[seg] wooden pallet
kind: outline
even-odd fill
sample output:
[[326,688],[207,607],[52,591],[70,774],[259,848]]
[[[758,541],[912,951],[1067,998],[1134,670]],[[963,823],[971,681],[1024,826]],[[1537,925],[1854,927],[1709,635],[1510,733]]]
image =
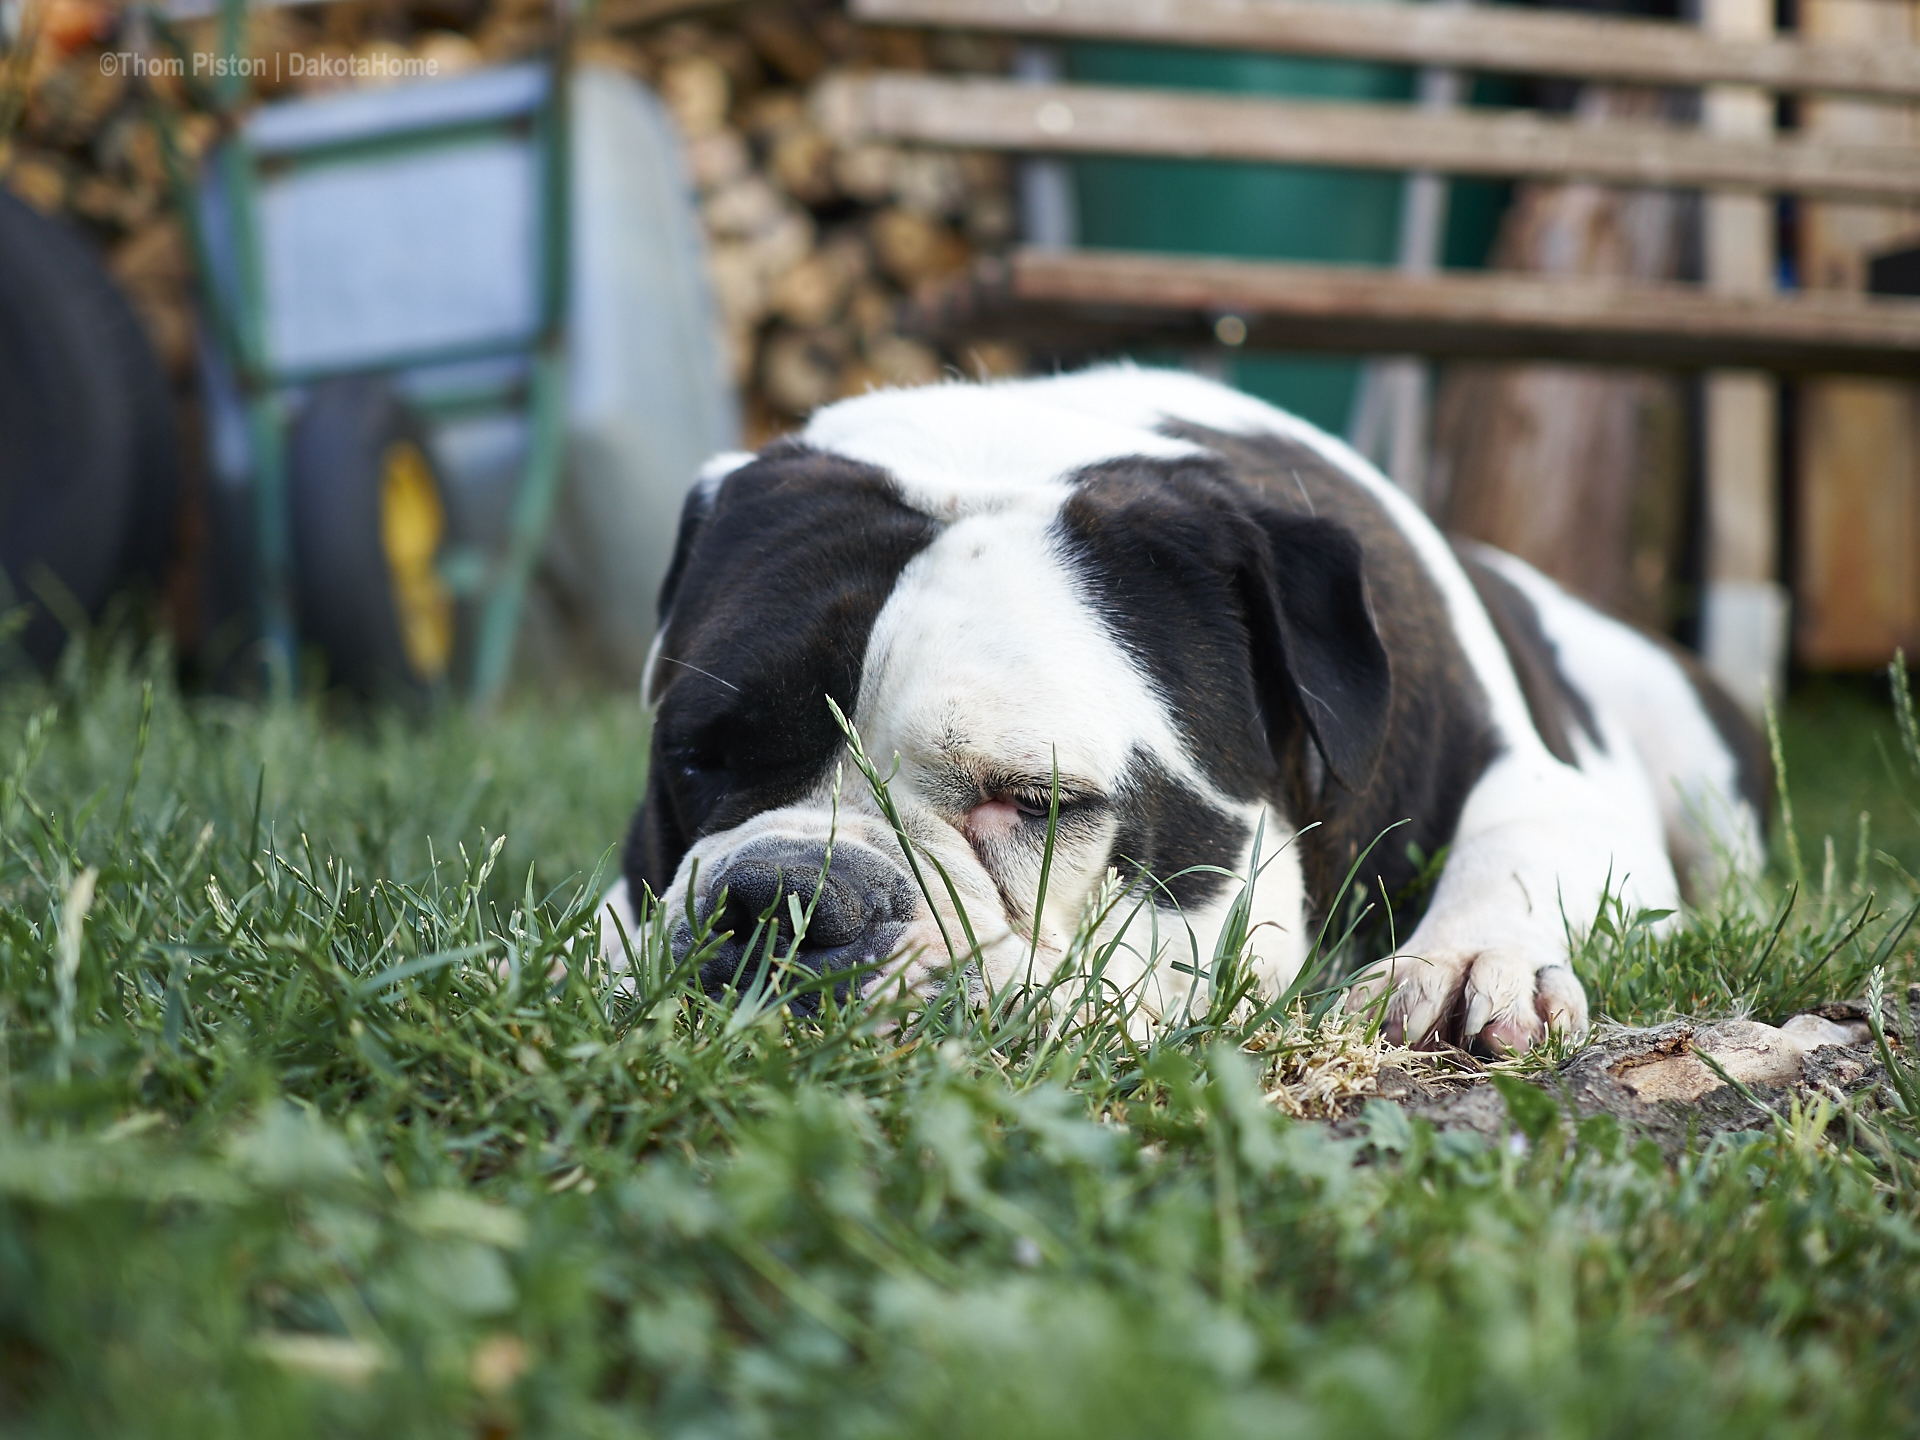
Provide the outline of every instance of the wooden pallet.
[[[994,333],[1027,339],[1054,355],[1217,340],[1260,348],[1599,362],[1709,372],[1701,391],[1706,510],[1704,640],[1709,662],[1752,708],[1778,683],[1785,598],[1777,583],[1776,390],[1766,374],[1920,377],[1920,303],[1831,288],[1775,294],[1773,196],[1803,198],[1810,226],[1869,207],[1920,217],[1920,146],[1897,124],[1824,123],[1824,116],[1920,101],[1920,47],[1902,13],[1917,0],[1803,0],[1808,39],[1775,36],[1772,0],[1701,0],[1701,26],[1468,5],[1326,0],[848,0],[855,18],[877,23],[1312,56],[1701,91],[1698,127],[1496,110],[1293,100],[1187,91],[882,73],[843,78],[817,92],[819,121],[838,137],[1042,155],[1129,155],[1702,191],[1705,284],[1631,284],[1517,273],[1425,273],[1415,260],[1399,271],[1075,250],[1023,250],[920,299],[921,323],[947,335]],[[1838,575],[1861,545],[1855,517],[1883,515],[1881,551],[1913,544],[1920,424],[1882,382],[1808,380],[1805,451],[1821,474],[1802,479],[1802,506],[1819,565]],[[1902,597],[1804,610],[1800,635],[1809,656],[1881,653],[1887,634],[1920,634],[1920,585],[1901,580]],[[1800,96],[1810,123],[1800,132],[1775,133],[1774,97]],[[1871,447],[1851,442],[1843,415],[1885,411]],[[1853,5],[1880,18],[1842,26],[1821,22],[1822,9]],[[1886,622],[1871,634],[1855,617],[1877,606]],[[1828,475],[1854,474],[1841,504]],[[1854,573],[1825,586],[1836,596],[1861,579]]]
[[[1177,91],[884,73],[835,79],[815,95],[818,119],[835,136],[1026,153],[1136,155],[1595,182],[1903,205],[1920,201],[1920,148],[1632,123],[1584,124],[1570,117],[1474,109],[1437,114],[1411,106],[1280,100]],[[923,316],[932,325],[966,314],[971,327],[1036,328],[1016,310],[1044,304],[1053,335],[1194,333],[1199,312],[1241,314],[1253,345],[1610,360],[1688,368],[1710,365],[1883,374],[1915,373],[1920,314],[1913,305],[1847,296],[1775,299],[1663,287],[1643,292],[1521,277],[1365,275],[1172,258],[1075,255],[1066,265],[1035,253],[1016,257],[1007,277],[976,282],[967,300],[947,294]],[[850,0],[853,14],[868,22],[1244,49],[1669,85],[1736,84],[1774,91],[1920,99],[1920,48],[1728,37],[1677,24],[1502,9],[1306,0]]]

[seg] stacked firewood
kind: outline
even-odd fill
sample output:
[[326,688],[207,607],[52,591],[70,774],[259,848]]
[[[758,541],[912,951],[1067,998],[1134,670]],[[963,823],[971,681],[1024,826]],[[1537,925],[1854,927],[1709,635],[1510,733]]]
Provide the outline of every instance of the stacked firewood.
[[630,38],[617,31],[585,46],[584,56],[632,68],[654,85],[681,127],[709,248],[710,269],[736,378],[749,398],[749,438],[777,431],[821,404],[877,386],[936,381],[950,366],[972,374],[1016,373],[1023,357],[1006,346],[980,344],[951,355],[900,332],[897,322],[904,297],[967,266],[976,252],[1001,248],[1011,239],[1015,221],[1006,160],[997,155],[915,151],[879,144],[838,145],[816,126],[809,111],[809,90],[836,68],[884,64],[890,68],[1001,69],[1005,60],[994,47],[853,26],[836,11],[781,6],[733,13],[727,23],[676,23]]
[[[101,0],[32,0],[12,12],[13,28],[0,69],[0,182],[32,206],[78,223],[100,244],[112,273],[134,303],[163,362],[178,375],[189,366],[193,351],[188,254],[171,203],[160,145],[147,119],[132,65],[120,65],[127,25],[117,9]],[[190,156],[204,148],[215,131],[210,117],[191,113],[182,127],[182,145]]]
[[[680,127],[728,352],[745,401],[749,442],[781,432],[818,405],[878,385],[924,383],[955,369],[968,374],[1017,373],[1024,357],[1010,346],[976,345],[952,354],[900,331],[901,304],[916,288],[950,275],[1011,240],[1015,216],[1003,157],[914,151],[878,144],[837,145],[810,118],[810,91],[836,69],[871,67],[1002,71],[1008,58],[992,42],[855,26],[831,3],[702,4],[700,0],[605,0],[579,39],[579,60],[621,68],[656,89]],[[193,85],[127,58],[159,53],[125,8],[108,0],[25,0],[0,67],[0,182],[41,210],[66,216],[93,234],[145,321],[163,362],[184,379],[194,347],[190,265],[148,108],[150,93],[182,112],[178,135],[188,165],[218,137],[214,117],[195,108]],[[267,99],[384,82],[403,59],[430,60],[440,77],[537,52],[553,40],[550,0],[342,0],[251,13],[246,50],[262,62],[250,90]],[[186,53],[218,53],[217,21],[209,18],[181,26]]]

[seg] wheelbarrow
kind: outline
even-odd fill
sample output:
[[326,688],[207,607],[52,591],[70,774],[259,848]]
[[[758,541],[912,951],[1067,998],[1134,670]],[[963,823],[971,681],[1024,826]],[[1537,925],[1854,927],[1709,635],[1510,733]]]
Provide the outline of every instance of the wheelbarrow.
[[[227,132],[197,177],[174,161],[203,299],[212,461],[217,481],[242,477],[251,514],[253,590],[271,683],[290,690],[301,640],[321,648],[333,677],[362,690],[434,694],[463,686],[483,706],[504,688],[536,569],[548,557],[564,470],[570,470],[574,558],[619,671],[633,669],[652,627],[651,592],[664,569],[681,499],[701,458],[732,443],[737,430],[671,132],[653,99],[626,78],[570,67],[564,14],[548,60],[260,107],[244,117],[245,74],[221,76],[209,97]],[[222,48],[239,56],[245,0],[221,0]]]

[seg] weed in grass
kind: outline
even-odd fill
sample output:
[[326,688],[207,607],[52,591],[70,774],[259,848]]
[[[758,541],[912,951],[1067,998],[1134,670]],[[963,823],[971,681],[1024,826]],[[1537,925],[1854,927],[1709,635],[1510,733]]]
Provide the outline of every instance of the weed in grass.
[[[603,864],[645,768],[642,726],[611,701],[472,722],[325,724],[313,711],[182,700],[152,663],[104,652],[70,662],[55,686],[0,689],[0,1425],[11,1435],[894,1435],[1895,1435],[1920,1424],[1920,1151],[1911,1059],[1883,1037],[1887,1110],[1797,1108],[1764,1133],[1723,1138],[1669,1166],[1610,1122],[1570,1123],[1547,1093],[1509,1086],[1520,1147],[1435,1130],[1376,1100],[1352,1140],[1278,1113],[1351,1076],[1371,1041],[1335,1011],[1321,975],[1275,1006],[1245,1005],[1230,951],[1201,957],[1224,1002],[1186,1025],[1141,1028],[1101,974],[1104,926],[1143,892],[1120,874],[1098,894],[1059,974],[977,998],[961,983],[919,1008],[819,988],[817,1012],[700,993],[658,907],[644,907],[624,974],[607,974],[593,940]],[[1912,974],[1912,891],[1882,870],[1726,913],[1669,926],[1604,910],[1578,958],[1599,1010],[1626,1021],[1687,1009],[1765,1017],[1870,982],[1889,1013]],[[1346,912],[1322,940],[1330,965],[1351,933]]]

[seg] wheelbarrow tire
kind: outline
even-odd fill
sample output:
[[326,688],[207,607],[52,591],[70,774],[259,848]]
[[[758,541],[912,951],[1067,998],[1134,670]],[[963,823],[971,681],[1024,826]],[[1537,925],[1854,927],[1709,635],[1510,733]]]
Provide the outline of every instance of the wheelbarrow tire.
[[446,526],[444,491],[420,418],[389,383],[355,376],[316,385],[291,430],[288,475],[295,599],[301,638],[324,654],[329,681],[369,698],[420,702],[444,684],[454,658],[458,607],[435,566]]
[[44,567],[88,619],[97,619],[114,591],[135,578],[158,585],[174,551],[179,459],[167,380],[136,317],[80,235],[0,191],[0,565],[17,597],[38,602],[24,635],[25,649],[42,666],[56,659],[69,627],[44,604]]

